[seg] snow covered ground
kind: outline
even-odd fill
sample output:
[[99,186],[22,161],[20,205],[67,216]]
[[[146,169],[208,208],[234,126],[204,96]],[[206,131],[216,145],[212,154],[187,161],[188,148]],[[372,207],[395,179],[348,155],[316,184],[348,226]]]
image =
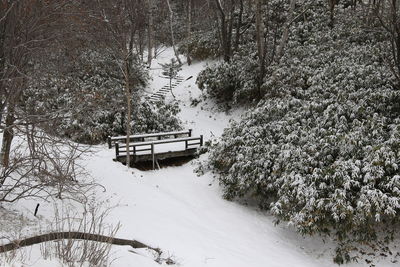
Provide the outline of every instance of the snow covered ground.
[[[95,202],[113,208],[106,222],[116,225],[119,221],[122,225],[116,237],[135,239],[164,251],[164,256],[173,258],[180,267],[198,267],[202,266],[223,267],[333,266],[332,258],[334,245],[331,241],[300,236],[295,230],[283,224],[275,226],[273,217],[252,207],[224,200],[218,183],[210,172],[198,177],[193,171],[195,164],[189,163],[175,167],[168,167],[153,171],[143,171],[128,168],[117,162],[112,161],[115,151],[107,149],[106,144],[94,148],[96,152],[81,159],[86,169],[99,184],[103,185],[106,190],[97,189],[90,198]],[[205,100],[195,107],[190,106],[191,99],[200,97],[201,92],[195,84],[196,76],[206,63],[195,63],[190,66],[185,65],[179,75],[185,77],[194,76],[189,80],[181,83],[174,91],[182,109],[180,116],[187,128],[193,129],[194,137],[203,134],[206,140],[214,136],[219,137],[231,119],[238,119],[242,110],[233,111],[229,114],[219,112],[211,102]],[[54,203],[41,203],[39,218],[32,217],[32,211],[37,202],[31,201],[21,201],[6,208],[19,210],[13,214],[0,210],[0,214],[6,214],[10,218],[0,217],[0,236],[24,236],[47,230],[54,214]],[[130,252],[131,247],[112,247],[113,266],[130,267],[153,267],[160,266],[147,255],[140,255]],[[61,266],[56,260],[41,260],[39,245],[25,249],[24,265],[19,262],[9,266]],[[159,77],[160,70],[158,63],[154,62],[151,69],[153,80],[148,90],[157,90],[167,83],[167,80]],[[172,56],[172,50],[168,49],[156,59],[160,62],[168,62]],[[389,259],[378,259],[377,266],[397,266]],[[362,261],[347,266],[365,266],[366,262]],[[58,207],[68,204],[58,201]],[[10,221],[17,221],[14,225],[8,225]],[[169,96],[167,102],[173,97]]]

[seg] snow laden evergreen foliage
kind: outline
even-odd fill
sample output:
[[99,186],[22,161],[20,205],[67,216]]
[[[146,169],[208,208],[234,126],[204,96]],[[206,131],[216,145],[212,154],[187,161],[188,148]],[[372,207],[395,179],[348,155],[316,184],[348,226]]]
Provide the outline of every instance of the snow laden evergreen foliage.
[[[262,101],[245,115],[240,122],[233,123],[223,134],[221,141],[211,150],[209,166],[218,174],[220,182],[225,187],[225,197],[231,199],[250,196],[258,199],[260,205],[271,210],[278,219],[288,221],[305,234],[332,233],[341,241],[371,241],[379,237],[379,228],[388,236],[398,228],[400,207],[400,95],[390,71],[384,61],[382,48],[387,48],[383,36],[363,31],[354,15],[349,16],[347,10],[338,9],[335,28],[328,27],[328,16],[324,6],[314,5],[307,13],[307,19],[296,22],[291,28],[290,38],[285,54],[279,65],[271,66],[271,75],[263,85],[266,95]],[[337,262],[344,261],[338,253]]]
[[218,31],[215,29],[210,31],[200,31],[192,33],[191,38],[189,39],[185,39],[181,42],[179,44],[178,50],[180,54],[185,54],[186,56],[188,49],[189,45],[190,57],[199,60],[203,60],[220,56],[220,48],[218,40]]
[[[105,51],[83,51],[76,60],[61,73],[55,71],[40,77],[32,83],[24,96],[27,109],[33,114],[51,114],[53,127],[46,130],[56,135],[66,137],[78,142],[92,144],[102,142],[109,136],[125,134],[126,120],[126,96],[123,76],[115,60]],[[181,128],[179,119],[175,116],[179,111],[178,104],[163,104],[151,105],[141,100],[141,90],[147,83],[148,75],[144,68],[138,64],[134,64],[131,80],[133,85],[132,100],[133,105],[132,116],[132,128],[134,133],[142,133],[177,130]]]
[[207,66],[205,69],[201,71],[196,81],[200,89],[206,92],[208,96],[214,98],[219,102],[242,103],[248,103],[260,97],[256,82],[259,69],[256,53],[252,47],[255,43],[250,43],[242,46],[240,52],[236,53],[229,63],[221,61],[216,64]]

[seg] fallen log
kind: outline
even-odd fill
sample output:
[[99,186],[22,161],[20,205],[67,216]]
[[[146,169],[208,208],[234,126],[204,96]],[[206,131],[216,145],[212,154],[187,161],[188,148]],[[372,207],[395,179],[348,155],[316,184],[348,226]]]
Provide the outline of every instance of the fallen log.
[[145,248],[150,249],[156,251],[160,256],[162,252],[160,249],[151,247],[145,244],[135,240],[116,238],[109,236],[80,232],[54,232],[31,237],[20,240],[15,240],[7,244],[0,245],[0,253],[2,253],[24,247],[46,242],[63,239],[68,239],[85,240],[106,243],[123,246],[130,246],[135,249],[140,248]]

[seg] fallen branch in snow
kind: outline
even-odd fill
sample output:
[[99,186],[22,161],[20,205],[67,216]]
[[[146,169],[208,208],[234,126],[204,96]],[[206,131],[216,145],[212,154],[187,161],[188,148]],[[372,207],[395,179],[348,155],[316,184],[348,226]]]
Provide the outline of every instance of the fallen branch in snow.
[[81,232],[53,232],[55,233],[50,233],[36,236],[20,240],[14,240],[13,242],[0,246],[0,253],[6,252],[24,247],[46,242],[63,239],[71,239],[86,240],[98,242],[106,243],[123,246],[125,245],[130,246],[133,248],[145,248],[150,249],[158,253],[159,256],[163,252],[158,248],[154,248],[135,240],[116,238],[108,236],[97,234],[93,234]]

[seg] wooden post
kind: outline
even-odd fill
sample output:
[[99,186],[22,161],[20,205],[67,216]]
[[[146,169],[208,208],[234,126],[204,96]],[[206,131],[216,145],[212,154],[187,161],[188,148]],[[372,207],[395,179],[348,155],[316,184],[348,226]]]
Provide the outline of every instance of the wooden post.
[[116,159],[118,159],[119,153],[119,144],[117,141],[115,144],[115,149]]
[[200,146],[203,146],[203,135],[200,135]]
[[111,140],[111,136],[108,136],[107,140],[108,142],[108,148],[111,149],[112,147]]
[[155,157],[154,148],[154,144],[151,144],[151,148],[152,158],[152,165],[154,171],[155,169]]
[[137,154],[136,153],[136,146],[133,146],[133,155]]
[[185,150],[189,149],[188,148],[188,142],[189,141],[185,140]]
[[34,213],[35,218],[37,215],[37,213],[40,205],[39,202],[36,206]]
[[192,129],[189,129],[188,132],[188,137],[191,137],[192,135]]

